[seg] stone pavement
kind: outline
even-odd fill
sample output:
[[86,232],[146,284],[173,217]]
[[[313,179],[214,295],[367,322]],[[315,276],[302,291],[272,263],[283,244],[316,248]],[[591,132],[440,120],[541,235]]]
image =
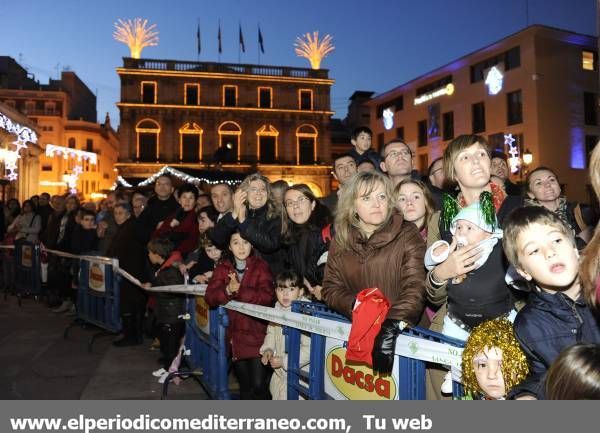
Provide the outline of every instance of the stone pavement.
[[[24,299],[20,308],[14,295],[4,299],[4,293],[0,293],[0,399],[161,399],[161,386],[150,373],[160,367],[157,363],[159,352],[149,350],[150,341],[146,339],[144,345],[126,348],[115,348],[111,344],[114,337],[99,337],[94,343],[92,353],[88,352],[88,342],[92,335],[98,332],[98,328],[74,326],[70,331],[68,339],[63,339],[63,331],[71,323],[72,318],[52,313],[45,304],[32,298]],[[170,384],[168,399],[208,399],[207,395],[195,379],[187,379],[178,386]]]

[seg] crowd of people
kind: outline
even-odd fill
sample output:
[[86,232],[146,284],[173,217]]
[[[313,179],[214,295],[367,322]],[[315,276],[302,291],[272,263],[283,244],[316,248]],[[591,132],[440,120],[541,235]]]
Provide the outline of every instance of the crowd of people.
[[[487,386],[471,386],[476,399],[600,398],[600,230],[595,206],[568,201],[555,171],[547,166],[531,170],[521,185],[510,182],[506,155],[491,151],[484,136],[463,135],[449,142],[442,157],[434,160],[423,177],[414,169],[412,148],[398,137],[376,151],[371,147],[372,132],[366,126],[352,132],[353,149],[333,160],[332,175],[340,187],[327,197],[318,198],[307,185],[272,181],[259,173],[250,174],[236,189],[226,182],[206,186],[206,191],[190,183],[175,188],[176,180],[165,174],[157,178],[150,198],[143,191],[112,191],[99,204],[79,202],[78,197],[42,194],[20,203],[9,199],[0,216],[5,244],[19,239],[40,242],[47,248],[78,254],[90,253],[117,258],[122,268],[144,283],[144,287],[182,284],[187,281],[207,284],[205,300],[212,308],[232,300],[289,310],[294,300],[318,301],[352,320],[353,329],[368,329],[360,351],[377,374],[391,374],[393,368],[395,341],[405,327],[426,326],[447,336],[475,345],[474,341],[489,341],[475,350],[465,368],[474,372],[471,376]],[[229,311],[228,344],[242,399],[285,399],[287,358],[281,327],[234,311]],[[184,328],[185,295],[163,292],[150,297],[145,290],[124,279],[121,285],[122,336],[113,345],[120,347],[143,344],[144,332],[156,337],[153,345],[160,347],[162,367],[153,374],[163,381],[168,373],[176,370]],[[54,313],[76,314],[77,267],[74,260],[49,255],[48,288]],[[432,364],[427,371],[428,399],[443,399],[449,368]],[[526,362],[527,374],[510,370],[509,352],[492,348],[509,347],[513,340]],[[578,375],[571,370],[584,364],[593,383],[580,395],[568,386]],[[590,177],[596,193],[600,195],[600,147],[596,147],[590,162]],[[3,281],[5,290],[10,290],[13,278],[10,254],[3,254]],[[509,330],[507,346],[491,337],[494,321]],[[308,363],[309,339],[302,339],[301,366]]]

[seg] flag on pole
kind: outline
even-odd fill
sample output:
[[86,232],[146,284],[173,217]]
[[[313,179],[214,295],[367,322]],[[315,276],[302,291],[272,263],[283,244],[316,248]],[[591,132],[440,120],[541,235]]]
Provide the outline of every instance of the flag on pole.
[[258,30],[258,41],[260,48],[261,52],[264,54],[265,51],[264,50],[263,38],[259,25]]
[[201,41],[200,30],[200,26],[198,22],[197,31],[197,35],[196,33],[197,41],[197,54],[200,55],[201,51]]
[[242,31],[241,27],[241,23],[239,26],[239,43],[241,50],[241,51],[245,53],[245,45]]
[[220,55],[222,52],[222,46],[221,29],[220,24],[219,22],[218,37],[218,51]]

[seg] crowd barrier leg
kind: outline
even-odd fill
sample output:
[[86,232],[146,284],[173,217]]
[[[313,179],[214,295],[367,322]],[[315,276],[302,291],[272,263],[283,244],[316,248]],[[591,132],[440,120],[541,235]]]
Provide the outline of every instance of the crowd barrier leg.
[[283,326],[283,330],[285,337],[287,353],[288,353],[287,396],[287,400],[298,400],[302,390],[302,394],[306,397],[308,393],[303,388],[300,383],[302,373],[300,369],[300,356],[301,334],[300,330],[285,326]]
[[216,335],[217,341],[216,341],[218,349],[214,358],[215,371],[217,372],[217,399],[222,400],[227,400],[231,399],[231,394],[229,390],[229,363],[227,355],[227,346],[226,333],[229,322],[228,315],[224,307],[218,307],[218,322],[216,328],[217,333]]

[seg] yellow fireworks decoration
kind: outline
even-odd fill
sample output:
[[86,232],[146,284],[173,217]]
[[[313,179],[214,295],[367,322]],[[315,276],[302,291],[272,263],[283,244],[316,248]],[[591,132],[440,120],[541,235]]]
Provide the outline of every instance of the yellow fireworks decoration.
[[319,41],[319,32],[315,31],[313,34],[307,33],[301,37],[297,37],[294,45],[297,56],[306,58],[310,61],[312,69],[320,69],[321,61],[335,49],[332,43],[333,39],[331,35],[325,35],[322,40]]
[[139,59],[144,48],[148,46],[156,46],[158,43],[158,32],[156,29],[156,24],[148,25],[148,20],[139,18],[125,21],[121,19],[114,23],[116,29],[113,34],[114,39],[125,44],[129,47],[132,59],[133,58]]

